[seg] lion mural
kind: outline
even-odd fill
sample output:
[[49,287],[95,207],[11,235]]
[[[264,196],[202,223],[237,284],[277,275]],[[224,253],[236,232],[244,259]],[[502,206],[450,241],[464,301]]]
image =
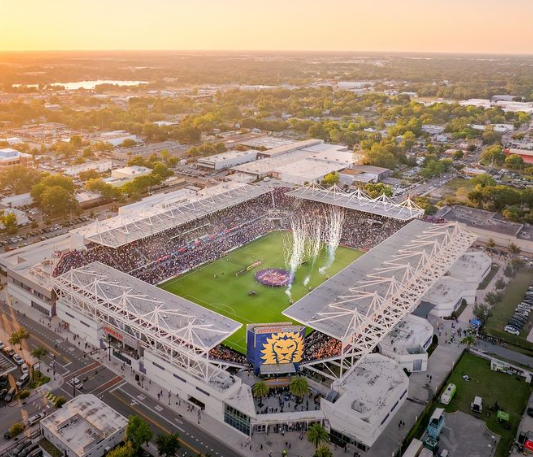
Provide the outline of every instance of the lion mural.
[[303,336],[297,332],[281,332],[277,333],[273,333],[266,341],[263,345],[262,354],[261,358],[264,364],[272,364],[297,363],[301,362],[303,354],[304,346]]

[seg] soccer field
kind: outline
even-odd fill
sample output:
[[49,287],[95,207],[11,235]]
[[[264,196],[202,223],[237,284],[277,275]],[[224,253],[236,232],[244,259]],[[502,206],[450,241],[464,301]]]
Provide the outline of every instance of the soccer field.
[[[267,268],[285,268],[283,245],[283,237],[289,235],[279,232],[274,232],[230,253],[225,257],[163,284],[162,288],[172,293],[183,297],[244,324],[253,323],[268,323],[289,321],[281,312],[290,305],[286,289],[265,286],[257,282],[254,277],[256,271]],[[326,276],[319,273],[318,269],[326,263],[326,254],[324,248],[314,266],[307,264],[301,266],[297,272],[291,290],[292,299],[296,301],[309,292],[309,287],[314,288],[326,280]],[[363,254],[359,251],[343,247],[338,247],[333,265],[328,269],[327,274],[331,276],[341,270]],[[246,353],[246,330],[244,326],[225,341],[226,345],[242,353]],[[237,278],[235,273],[259,260],[263,259],[263,264]],[[248,296],[251,290],[256,290],[256,295]],[[304,286],[304,280],[309,276],[309,283]]]

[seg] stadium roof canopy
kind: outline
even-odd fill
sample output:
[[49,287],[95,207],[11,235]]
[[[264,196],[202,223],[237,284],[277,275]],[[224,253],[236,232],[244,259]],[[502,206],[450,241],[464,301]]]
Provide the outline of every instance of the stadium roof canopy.
[[135,211],[124,211],[115,217],[101,221],[97,221],[84,227],[72,230],[71,233],[82,235],[87,241],[115,248],[166,231],[215,212],[237,205],[267,193],[271,189],[261,186],[256,186],[240,183],[225,183],[214,187],[207,188],[197,193],[185,193],[178,191],[180,198],[172,198],[172,194],[165,194],[170,196],[154,204],[150,199],[145,203],[135,204]]
[[[459,224],[432,224],[416,220],[407,225],[285,310],[283,314],[341,341],[343,349],[340,357],[341,377],[345,371],[373,349],[400,320],[415,307],[437,281],[470,246],[477,237]],[[348,364],[345,359],[350,359]]]
[[193,347],[203,352],[207,352],[239,329],[242,324],[142,281],[99,262],[94,262],[83,267],[71,270],[55,279],[55,287],[61,297],[76,298],[85,304],[79,311],[90,316],[100,316],[101,320],[124,331],[130,329],[128,333],[140,340],[152,339],[156,342],[168,346],[177,351]]
[[422,216],[425,211],[408,198],[404,202],[398,203],[383,194],[375,199],[371,198],[359,189],[353,192],[347,192],[335,185],[329,188],[324,188],[315,184],[302,187],[288,193],[289,196],[323,203],[343,207],[349,209],[406,221]]

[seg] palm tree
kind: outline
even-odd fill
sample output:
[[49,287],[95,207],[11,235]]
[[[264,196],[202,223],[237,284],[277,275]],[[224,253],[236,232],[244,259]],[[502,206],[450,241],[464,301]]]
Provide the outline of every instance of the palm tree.
[[309,392],[309,387],[307,379],[303,377],[292,377],[289,388],[290,392],[300,400],[302,398],[306,396]]
[[161,456],[168,457],[173,457],[177,456],[178,451],[180,448],[179,437],[179,433],[173,433],[169,434],[161,434],[157,436],[156,440],[156,444],[158,452]]
[[516,244],[513,243],[510,243],[508,247],[510,253],[517,255],[521,252],[520,246],[519,248]]
[[327,445],[323,445],[319,447],[318,447],[315,452],[313,457],[333,457],[333,453],[332,452]]
[[[8,340],[10,344],[14,346],[18,344],[20,345],[22,344],[22,341],[29,338],[30,336],[29,332],[26,329],[22,327],[17,330],[11,334],[11,336]],[[22,349],[21,345],[20,347],[20,349]]]
[[[31,351],[31,356],[39,360],[39,362],[47,355],[49,354],[49,350],[42,346],[38,346]],[[39,373],[40,371],[40,362],[39,364]],[[33,370],[33,366],[32,364],[32,368]]]
[[266,383],[262,381],[257,381],[254,385],[252,389],[253,396],[260,399],[259,407],[260,406],[261,408],[262,404],[262,399],[267,396],[269,391],[269,387]]
[[476,338],[474,334],[470,332],[461,340],[462,345],[463,344],[466,344],[468,349],[470,349],[471,346],[475,344],[476,340]]
[[316,450],[322,444],[329,442],[329,434],[319,423],[315,423],[309,427],[307,433],[307,437],[308,441],[314,445]]
[[489,238],[487,241],[487,247],[492,248],[494,248],[496,245],[495,241],[493,240],[495,239]]

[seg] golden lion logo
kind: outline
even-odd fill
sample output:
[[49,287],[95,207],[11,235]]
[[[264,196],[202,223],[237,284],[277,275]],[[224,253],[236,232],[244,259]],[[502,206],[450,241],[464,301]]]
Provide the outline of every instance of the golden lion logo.
[[301,361],[303,356],[304,345],[302,334],[295,332],[279,332],[271,335],[263,345],[262,354],[262,359],[264,364],[289,363],[297,363]]

